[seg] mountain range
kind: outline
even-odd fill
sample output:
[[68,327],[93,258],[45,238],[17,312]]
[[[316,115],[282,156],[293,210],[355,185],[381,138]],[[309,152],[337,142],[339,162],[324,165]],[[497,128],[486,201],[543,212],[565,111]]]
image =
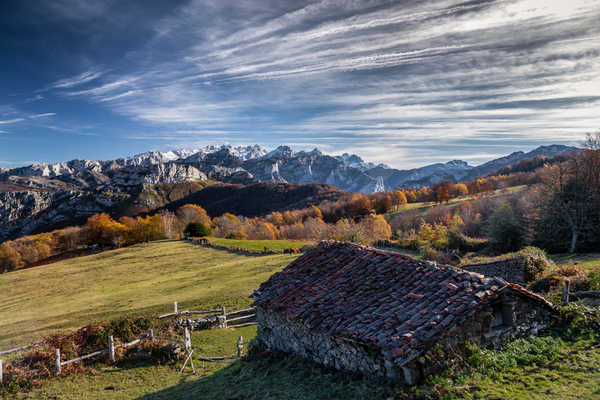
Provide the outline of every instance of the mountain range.
[[355,154],[327,155],[318,150],[296,152],[288,146],[280,146],[270,152],[259,146],[212,146],[198,149],[161,152],[151,151],[130,157],[104,161],[76,160],[52,164],[42,163],[12,169],[0,168],[0,241],[44,230],[50,227],[55,228],[82,221],[90,215],[105,211],[122,215],[133,215],[154,210],[186,197],[216,181],[228,184],[248,185],[260,182],[273,182],[281,184],[326,184],[317,190],[322,195],[329,184],[331,193],[345,191],[367,193],[410,187],[426,186],[446,180],[457,182],[485,176],[503,167],[521,160],[538,156],[549,156],[579,150],[574,147],[558,145],[542,146],[527,153],[519,151],[478,166],[472,166],[460,159],[407,170],[401,170],[365,161]]

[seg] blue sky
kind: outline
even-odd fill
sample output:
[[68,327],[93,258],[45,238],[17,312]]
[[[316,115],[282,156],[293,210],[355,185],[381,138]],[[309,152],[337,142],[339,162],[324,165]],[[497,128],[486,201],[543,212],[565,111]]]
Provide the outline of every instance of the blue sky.
[[50,0],[30,1],[6,0],[0,18],[0,167],[11,167],[40,161],[53,162],[76,158],[109,159],[153,149],[195,148],[208,144],[258,144],[271,148],[283,143],[298,149],[318,148],[329,153],[353,152],[368,160],[402,168],[459,158],[477,164],[498,156],[551,143],[578,144],[586,133],[600,129],[600,0],[429,1],[331,0],[316,1],[228,0],[123,1],[113,0]]

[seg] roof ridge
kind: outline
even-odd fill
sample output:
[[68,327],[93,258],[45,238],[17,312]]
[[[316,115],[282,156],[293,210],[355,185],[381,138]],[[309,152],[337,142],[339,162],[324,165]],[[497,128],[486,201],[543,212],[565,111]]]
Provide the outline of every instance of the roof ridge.
[[373,251],[379,254],[403,257],[411,261],[422,265],[437,271],[442,271],[448,269],[458,273],[465,273],[483,280],[483,278],[500,280],[499,284],[505,285],[509,283],[499,277],[491,276],[487,276],[473,271],[469,271],[460,267],[447,264],[438,264],[437,262],[428,260],[421,260],[406,254],[390,250],[381,249],[371,246],[356,243],[333,240],[322,240],[317,247],[326,249],[331,248],[351,248],[359,250],[368,250]]

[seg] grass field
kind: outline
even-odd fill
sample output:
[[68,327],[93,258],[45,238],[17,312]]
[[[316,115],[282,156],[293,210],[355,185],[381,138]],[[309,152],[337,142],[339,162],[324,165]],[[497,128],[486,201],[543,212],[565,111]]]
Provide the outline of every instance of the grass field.
[[561,254],[551,255],[550,258],[558,265],[572,264],[576,263],[582,266],[588,270],[600,270],[600,253],[588,253],[586,254]]
[[246,307],[251,301],[248,297],[259,284],[293,260],[297,255],[244,256],[193,245],[183,241],[162,241],[105,252],[94,255],[66,260],[49,265],[6,273],[0,275],[0,349],[4,349],[33,342],[48,334],[63,330],[77,328],[93,321],[117,318],[127,315],[153,315],[172,311],[172,301],[178,301],[181,309],[210,309],[215,306],[224,305],[229,308]]
[[221,245],[244,248],[254,250],[262,250],[266,248],[275,251],[282,251],[291,248],[297,248],[299,249],[305,246],[314,244],[314,242],[306,241],[275,240],[242,240],[211,237],[207,239],[214,243]]
[[[153,315],[171,310],[172,300],[179,300],[180,308],[205,309],[222,304],[234,308],[246,306],[250,301],[247,297],[260,283],[294,259],[293,255],[245,256],[225,251],[196,246],[183,241],[162,241],[64,261],[47,266],[12,272],[0,276],[0,312],[2,349],[9,343],[22,344],[56,330],[76,328],[94,320],[114,318],[126,315]],[[155,362],[130,362],[109,366],[103,363],[92,364],[85,373],[43,380],[41,385],[28,392],[7,394],[4,399],[58,400],[101,399],[177,400],[182,399],[345,399],[404,399],[430,391],[430,387],[402,389],[383,382],[325,369],[309,361],[295,357],[240,360],[225,364],[195,362],[198,372],[195,376],[188,370],[181,375],[178,370],[182,363],[159,365]],[[545,364],[509,367],[492,375],[475,373],[466,375],[456,374],[450,378],[437,378],[450,390],[443,398],[493,399],[600,399],[600,346],[597,340],[582,339],[563,344],[555,361]],[[237,329],[225,329],[194,332],[192,338],[193,348],[198,355],[215,356],[235,353],[235,341],[239,335],[247,340],[256,336],[256,326]],[[434,393],[432,398],[441,398]]]

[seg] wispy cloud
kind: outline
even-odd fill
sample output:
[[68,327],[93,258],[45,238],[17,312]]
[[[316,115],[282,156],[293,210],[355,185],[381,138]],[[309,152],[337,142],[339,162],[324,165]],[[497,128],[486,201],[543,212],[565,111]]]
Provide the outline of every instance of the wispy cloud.
[[44,118],[54,116],[56,115],[56,113],[50,112],[49,113],[45,113],[37,114],[29,116],[29,118],[36,119],[40,118]]
[[[568,2],[530,0],[420,1],[415,2],[327,0],[306,3],[284,2],[264,4],[257,0],[224,6],[221,2],[191,0],[155,23],[154,35],[145,47],[128,53],[127,62],[107,73],[96,69],[54,83],[51,87],[70,98],[88,99],[127,117],[163,128],[137,136],[171,140],[179,134],[183,141],[193,141],[191,132],[205,138],[224,130],[231,137],[247,136],[264,143],[302,143],[356,151],[374,159],[398,166],[409,165],[437,145],[439,158],[465,157],[477,162],[517,144],[533,146],[547,142],[574,142],[600,124],[600,3],[586,0],[572,0]],[[482,147],[475,155],[472,143]]]
[[11,124],[20,122],[26,120],[23,118],[15,118],[11,119],[5,120],[0,120],[0,125]]
[[82,85],[95,80],[99,78],[103,75],[103,72],[94,70],[90,70],[73,77],[70,77],[59,80],[49,85],[45,90],[52,89],[68,89],[77,86]]

